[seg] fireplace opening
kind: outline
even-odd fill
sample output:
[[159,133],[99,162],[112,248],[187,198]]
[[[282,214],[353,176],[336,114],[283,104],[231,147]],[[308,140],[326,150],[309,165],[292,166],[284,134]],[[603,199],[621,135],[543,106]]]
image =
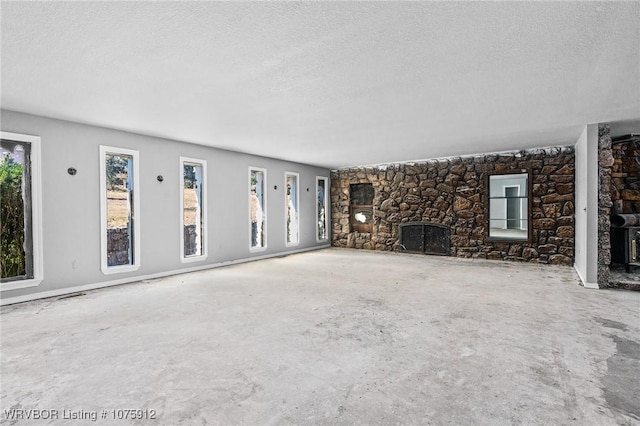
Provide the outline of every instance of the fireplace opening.
[[640,214],[616,214],[611,217],[611,247],[612,263],[615,263],[624,265],[627,273],[632,272],[633,267],[640,267]]
[[448,226],[438,224],[422,222],[410,222],[400,225],[400,244],[404,251],[408,252],[429,254],[442,255],[450,255],[450,230]]

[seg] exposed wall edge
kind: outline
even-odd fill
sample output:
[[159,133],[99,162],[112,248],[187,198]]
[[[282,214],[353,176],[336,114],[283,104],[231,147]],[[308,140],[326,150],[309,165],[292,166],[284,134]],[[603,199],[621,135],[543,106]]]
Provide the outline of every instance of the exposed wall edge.
[[441,157],[425,158],[421,159],[369,164],[348,166],[341,167],[329,170],[332,172],[338,172],[348,170],[361,170],[375,168],[382,170],[391,169],[400,165],[411,166],[428,164],[430,163],[480,157],[487,155],[495,155],[499,156],[504,155],[514,155],[518,157],[529,154],[547,154],[555,152],[556,154],[560,153],[575,152],[574,144],[563,144],[533,148],[523,149],[517,149],[493,152],[482,152]]
[[79,292],[92,290],[152,279],[211,269],[254,261],[310,251],[330,248],[330,245],[324,245],[306,248],[240,259],[176,270],[171,271],[167,271],[141,276],[132,277],[116,280],[90,284],[48,291],[26,295],[0,299],[0,306],[15,304],[36,300],[55,297]]
[[590,289],[598,289],[600,288],[598,284],[599,283],[594,283],[586,281],[582,276],[579,270],[574,265],[574,269],[579,277],[584,287]]

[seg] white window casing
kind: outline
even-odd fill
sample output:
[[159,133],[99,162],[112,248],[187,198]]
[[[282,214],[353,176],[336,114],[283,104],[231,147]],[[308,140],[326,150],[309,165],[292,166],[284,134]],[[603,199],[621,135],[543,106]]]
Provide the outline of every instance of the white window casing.
[[[249,240],[249,246],[250,252],[256,252],[265,251],[267,248],[267,203],[268,199],[267,194],[267,170],[264,168],[250,166],[248,169],[248,210],[249,224],[248,228]],[[258,203],[259,207],[259,211],[256,213],[260,216],[256,222],[258,230],[259,245],[254,245],[253,242],[252,205],[253,202],[252,197],[252,173],[255,172],[262,173],[262,177],[261,188],[256,188],[257,192],[262,191],[261,198],[261,203]]]
[[0,283],[0,291],[14,290],[18,289],[38,286],[43,280],[44,275],[43,270],[43,233],[42,210],[42,188],[41,165],[41,139],[39,136],[29,135],[0,131],[0,139],[30,144],[31,179],[30,183],[31,189],[31,222],[33,269],[33,278],[11,281]]
[[[140,256],[141,252],[140,224],[140,203],[139,164],[139,152],[135,150],[100,145],[100,210],[101,232],[101,267],[102,273],[106,275],[136,271],[140,268],[141,262]],[[108,230],[107,193],[106,158],[108,154],[132,156],[133,174],[132,178],[133,186],[133,201],[131,219],[133,223],[133,235],[129,236],[133,248],[131,253],[133,260],[131,264],[114,266],[108,266],[108,256],[107,251],[108,245],[107,236]]]
[[[207,164],[206,160],[184,157],[180,157],[180,226],[179,230],[180,234],[180,259],[182,263],[187,263],[207,260],[208,255],[208,247],[207,200],[208,183],[207,178]],[[200,229],[196,231],[202,245],[199,250],[201,254],[189,256],[185,255],[184,220],[184,165],[200,166],[201,170],[201,176],[196,176],[197,183],[201,185],[200,192],[200,198],[197,205],[196,216],[199,216],[196,224]]]
[[[329,180],[328,177],[316,176],[316,212],[316,242],[326,242],[329,238],[329,229],[330,229],[328,221],[329,216],[328,211],[329,190],[328,185]],[[319,184],[322,180],[324,184],[322,197],[324,210],[324,216],[325,217],[321,218],[319,193],[320,186]],[[320,238],[320,222],[322,219],[324,227],[325,233],[324,238]]]
[[[299,184],[299,173],[295,172],[285,172],[284,190],[285,206],[285,243],[286,247],[290,247],[299,245],[300,239],[300,213]],[[290,197],[287,198],[289,178],[293,178],[296,187],[291,189]]]

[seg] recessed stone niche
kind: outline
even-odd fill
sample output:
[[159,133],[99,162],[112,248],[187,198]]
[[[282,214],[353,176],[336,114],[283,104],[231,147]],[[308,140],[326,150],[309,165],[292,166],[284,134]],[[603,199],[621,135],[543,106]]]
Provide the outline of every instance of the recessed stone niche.
[[[400,242],[400,225],[412,222],[434,223],[448,227],[450,235],[449,256],[514,260],[545,263],[572,265],[574,256],[574,149],[570,146],[442,159],[419,162],[334,170],[331,175],[332,235],[332,246],[404,252]],[[531,224],[527,241],[496,240],[488,237],[488,176],[501,173],[528,173],[530,184],[530,208],[529,217]],[[373,219],[370,228],[353,227],[351,194],[355,185],[370,184],[373,191],[371,210]]]
[[611,198],[617,213],[627,214],[632,213],[640,213],[640,136],[628,140],[623,142],[612,142],[611,153],[613,160],[611,172]]
[[375,192],[371,183],[358,183],[349,185],[350,203],[350,219],[351,231],[362,233],[371,233],[373,228],[373,201]]

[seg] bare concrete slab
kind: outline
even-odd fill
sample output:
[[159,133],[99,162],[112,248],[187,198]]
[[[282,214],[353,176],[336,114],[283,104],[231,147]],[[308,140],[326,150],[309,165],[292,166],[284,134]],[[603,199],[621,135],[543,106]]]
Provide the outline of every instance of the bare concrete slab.
[[[520,424],[631,425],[640,423],[640,292],[582,289],[572,268],[524,264],[330,249],[89,292],[79,297],[31,302],[2,308],[1,420],[3,424],[146,424],[150,425],[259,424],[472,424],[477,425]],[[59,410],[59,419],[32,421],[7,419],[8,414],[30,409]],[[155,420],[112,420],[122,408],[155,411]],[[98,421],[63,419],[63,415],[80,417],[95,412]]]

